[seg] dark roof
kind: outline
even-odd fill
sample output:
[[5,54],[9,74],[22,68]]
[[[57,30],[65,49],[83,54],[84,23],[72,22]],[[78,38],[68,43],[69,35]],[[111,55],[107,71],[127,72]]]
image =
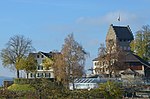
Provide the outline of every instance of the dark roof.
[[47,57],[51,58],[53,55],[54,54],[50,53],[40,52],[41,53]]
[[130,62],[138,62],[146,66],[150,67],[150,64],[148,62],[141,58],[137,55],[133,54],[135,53],[129,52],[127,54],[126,52],[126,57],[125,62],[129,63]]
[[[137,55],[133,54],[135,53],[129,52],[124,53],[127,54],[125,56],[125,60],[123,60],[127,63],[136,62],[136,63],[140,63],[146,66],[150,67],[150,64],[148,62],[141,58]],[[94,61],[98,61],[99,57],[98,57],[94,59],[92,60]]]
[[118,37],[119,40],[133,40],[133,38],[134,40],[133,35],[129,27],[130,26],[112,26],[115,32],[117,37]]
[[40,51],[37,53],[31,53],[28,55],[33,55],[35,58],[37,54],[38,55],[40,53],[49,58],[51,58],[56,54],[62,54],[59,52],[51,52],[47,53]]

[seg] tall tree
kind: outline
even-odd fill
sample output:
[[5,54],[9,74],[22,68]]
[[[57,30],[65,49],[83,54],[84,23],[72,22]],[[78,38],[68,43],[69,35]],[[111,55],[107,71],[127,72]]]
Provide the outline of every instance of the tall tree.
[[143,29],[141,29],[136,32],[135,39],[131,42],[130,47],[131,45],[131,50],[133,51],[139,56],[144,59],[148,61],[150,61],[150,26],[149,25],[145,25],[141,28]]
[[2,62],[5,68],[6,67],[7,67],[11,69],[16,69],[17,73],[17,78],[19,78],[19,69],[16,68],[16,63],[20,61],[20,59],[21,59],[26,56],[35,49],[32,47],[32,41],[30,39],[23,37],[25,36],[20,35],[16,35],[12,37],[11,37],[6,45],[6,48],[2,49],[1,53],[0,54],[2,61]]
[[56,79],[56,81],[62,83],[63,85],[67,85],[68,84],[67,81],[67,67],[65,59],[63,55],[64,54],[58,53],[60,54],[55,54],[54,57],[54,62],[53,67],[54,71],[54,75]]
[[[60,61],[55,61],[55,62],[59,62],[58,64],[60,65],[58,66],[63,66],[63,67],[57,69],[57,72],[58,70],[58,69],[62,69],[59,71],[63,71],[62,73],[60,72],[57,73],[61,73],[58,75],[61,75],[63,73],[66,79],[67,83],[72,82],[74,84],[73,82],[76,77],[81,77],[84,73],[84,67],[86,56],[87,54],[83,48],[78,42],[74,40],[73,34],[69,34],[65,40],[65,42],[62,48],[61,53],[62,55],[56,59],[62,60]],[[60,77],[62,78],[63,77],[59,76]],[[56,64],[58,63],[56,63],[54,63]]]

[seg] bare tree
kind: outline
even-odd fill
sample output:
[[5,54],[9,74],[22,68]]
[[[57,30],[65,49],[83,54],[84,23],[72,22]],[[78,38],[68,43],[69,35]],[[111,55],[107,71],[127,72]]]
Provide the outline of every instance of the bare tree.
[[58,68],[54,70],[57,70],[56,73],[60,73],[56,76],[60,75],[59,76],[61,80],[63,76],[66,80],[67,84],[70,82],[73,82],[71,83],[75,84],[73,83],[75,78],[77,77],[81,77],[84,73],[84,69],[85,59],[87,54],[83,48],[78,42],[74,40],[73,34],[70,34],[65,40],[65,42],[62,48],[61,53],[62,55],[58,57],[57,58],[54,63],[56,63],[54,64],[58,66],[54,66]]
[[2,49],[1,53],[0,53],[3,65],[5,66],[3,67],[7,67],[11,69],[16,69],[17,71],[17,78],[19,78],[19,70],[16,66],[16,63],[20,61],[20,59],[21,59],[26,56],[35,49],[32,47],[32,41],[30,39],[23,37],[25,36],[20,35],[16,35],[12,37],[11,37],[6,45],[6,48]]
[[[109,77],[112,77],[112,73],[115,73],[113,74],[117,75],[117,72],[120,70],[124,69],[125,67],[124,61],[125,55],[124,51],[120,48],[119,49],[119,45],[118,47],[113,40],[109,40],[108,42],[107,40],[107,48],[103,45],[105,44],[100,44],[99,53],[98,58],[99,56],[99,63],[102,63],[104,69],[105,68],[107,69],[109,73]],[[104,72],[106,72],[105,70]]]

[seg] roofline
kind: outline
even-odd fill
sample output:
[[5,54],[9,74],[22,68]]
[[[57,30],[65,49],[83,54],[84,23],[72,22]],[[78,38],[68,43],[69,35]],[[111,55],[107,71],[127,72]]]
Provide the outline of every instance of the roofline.
[[49,58],[47,56],[42,53],[45,53],[41,51],[37,52],[40,53],[46,57]]
[[144,63],[140,60],[141,63],[150,68],[150,66]]
[[[135,55],[134,53],[132,54],[138,58],[140,58],[146,62],[146,63],[143,62],[139,59],[140,62],[146,66],[150,68],[150,64],[146,61],[137,55]],[[149,64],[146,64],[147,63]]]

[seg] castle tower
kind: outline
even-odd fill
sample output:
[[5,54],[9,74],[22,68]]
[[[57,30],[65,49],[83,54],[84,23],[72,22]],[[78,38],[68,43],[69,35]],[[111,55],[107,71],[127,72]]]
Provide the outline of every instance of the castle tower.
[[113,24],[111,24],[107,33],[106,40],[106,47],[108,47],[108,44],[111,39],[115,44],[113,45],[116,45],[120,47],[122,49],[126,51],[130,51],[130,43],[134,38],[131,30],[129,26],[130,25],[124,26],[113,26]]

